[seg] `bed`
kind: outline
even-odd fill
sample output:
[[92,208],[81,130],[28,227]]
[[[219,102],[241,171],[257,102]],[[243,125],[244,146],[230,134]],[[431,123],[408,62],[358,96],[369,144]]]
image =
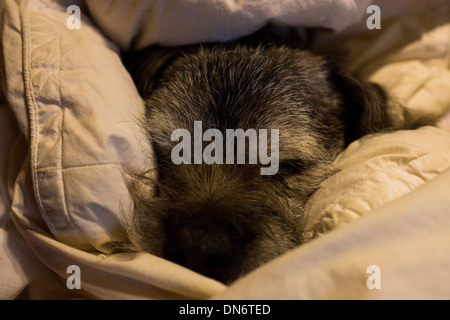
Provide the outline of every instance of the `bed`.
[[[7,0],[0,3],[0,245],[0,299],[411,299],[450,299],[450,291],[450,72],[450,4],[444,0],[417,1],[397,0],[362,1],[350,0],[297,1],[177,0],[113,0],[95,1]],[[125,225],[130,217],[132,204],[129,194],[131,183],[130,170],[153,166],[152,152],[136,121],[144,112],[144,104],[120,59],[121,51],[140,49],[150,44],[177,45],[208,41],[227,41],[250,34],[268,23],[297,28],[314,28],[311,47],[322,53],[342,52],[351,61],[350,68],[384,87],[394,101],[429,116],[443,118],[437,124],[415,129],[367,136],[351,144],[335,161],[338,172],[326,181],[308,202],[309,219],[305,244],[258,269],[229,286],[147,253],[113,254],[106,243],[126,240]],[[81,288],[70,289],[68,284],[72,273],[70,266],[77,266],[81,272]],[[367,10],[371,4],[379,8],[380,28],[369,29],[367,21],[377,12]]]

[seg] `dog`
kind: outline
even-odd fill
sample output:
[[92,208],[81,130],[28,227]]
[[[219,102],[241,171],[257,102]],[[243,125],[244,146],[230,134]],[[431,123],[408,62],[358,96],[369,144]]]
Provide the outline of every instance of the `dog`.
[[[302,244],[305,223],[309,217],[304,208],[307,200],[334,171],[332,162],[347,145],[365,135],[397,127],[396,118],[410,116],[400,105],[393,112],[385,91],[379,86],[351,73],[334,59],[317,55],[298,45],[273,41],[256,41],[247,39],[223,43],[207,43],[168,48],[153,46],[140,52],[127,54],[124,61],[146,105],[146,114],[142,124],[148,135],[156,160],[156,179],[146,172],[135,175],[137,183],[132,193],[134,204],[133,219],[128,229],[131,245],[136,250],[143,250],[164,258],[222,282],[228,284],[273,259]],[[194,137],[199,121],[202,126],[200,130],[214,129],[224,133],[229,129],[256,130],[277,130],[278,140],[271,140],[267,148],[277,153],[278,163],[274,174],[261,175],[263,163],[225,163],[221,162],[173,163],[174,150],[179,142],[172,135],[180,129]],[[201,140],[201,148],[207,147],[209,141]],[[234,149],[224,149],[224,157]]]

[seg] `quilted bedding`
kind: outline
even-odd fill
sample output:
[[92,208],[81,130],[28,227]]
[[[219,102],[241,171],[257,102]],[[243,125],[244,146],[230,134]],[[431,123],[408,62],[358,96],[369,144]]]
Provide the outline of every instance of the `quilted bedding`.
[[[6,0],[0,4],[0,245],[0,298],[68,298],[81,297],[99,299],[345,299],[450,298],[450,181],[450,116],[444,117],[450,109],[450,7],[447,1],[331,1],[274,1],[192,0],[181,2],[173,0],[116,0],[94,1]],[[334,163],[340,171],[325,182],[309,201],[308,243],[258,269],[229,287],[148,253],[112,254],[104,243],[126,239],[124,227],[130,214],[130,170],[153,166],[152,153],[136,120],[144,113],[144,104],[120,59],[120,50],[135,50],[151,44],[177,45],[203,41],[225,41],[252,33],[269,22],[292,27],[318,27],[312,45],[319,52],[346,52],[352,68],[385,87],[393,99],[425,114],[442,116],[443,120],[434,126],[364,137],[350,145]],[[381,29],[368,30],[366,9],[373,2],[381,9]],[[66,287],[67,267],[77,265],[81,271],[81,290],[71,290]],[[370,288],[368,267],[376,265],[379,269],[381,288]],[[73,11],[67,12],[68,5],[77,5],[81,13],[80,28],[69,28]]]

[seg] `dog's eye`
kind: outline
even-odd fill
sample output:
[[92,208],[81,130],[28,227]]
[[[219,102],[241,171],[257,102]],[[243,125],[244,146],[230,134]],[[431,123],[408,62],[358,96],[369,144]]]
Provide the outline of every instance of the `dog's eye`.
[[281,173],[288,174],[300,174],[310,167],[311,167],[312,163],[310,161],[306,161],[301,159],[291,159],[287,160],[284,160],[280,162],[279,166],[279,170]]
[[159,186],[159,185],[156,184],[154,187],[154,192],[153,196],[156,197],[161,197],[161,190]]

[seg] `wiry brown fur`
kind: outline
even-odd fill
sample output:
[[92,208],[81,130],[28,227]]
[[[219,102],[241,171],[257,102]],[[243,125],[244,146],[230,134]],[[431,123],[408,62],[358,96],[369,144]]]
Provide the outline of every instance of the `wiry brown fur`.
[[[333,171],[331,164],[335,157],[350,142],[364,135],[391,126],[387,113],[387,98],[379,87],[350,74],[332,61],[297,48],[274,44],[250,45],[243,43],[197,45],[166,49],[154,47],[128,57],[127,64],[147,105],[145,124],[156,156],[157,174],[155,179],[140,177],[133,195],[135,202],[134,219],[130,225],[130,240],[136,248],[164,257],[206,275],[228,283],[268,261],[301,244],[304,221],[308,218],[303,209],[306,200]],[[279,129],[279,154],[280,168],[275,176],[260,175],[260,165],[212,164],[174,164],[171,160],[171,150],[178,143],[171,141],[171,134],[176,129],[185,128],[192,133],[194,121],[202,121],[203,129],[216,128],[223,132],[227,129]]]

